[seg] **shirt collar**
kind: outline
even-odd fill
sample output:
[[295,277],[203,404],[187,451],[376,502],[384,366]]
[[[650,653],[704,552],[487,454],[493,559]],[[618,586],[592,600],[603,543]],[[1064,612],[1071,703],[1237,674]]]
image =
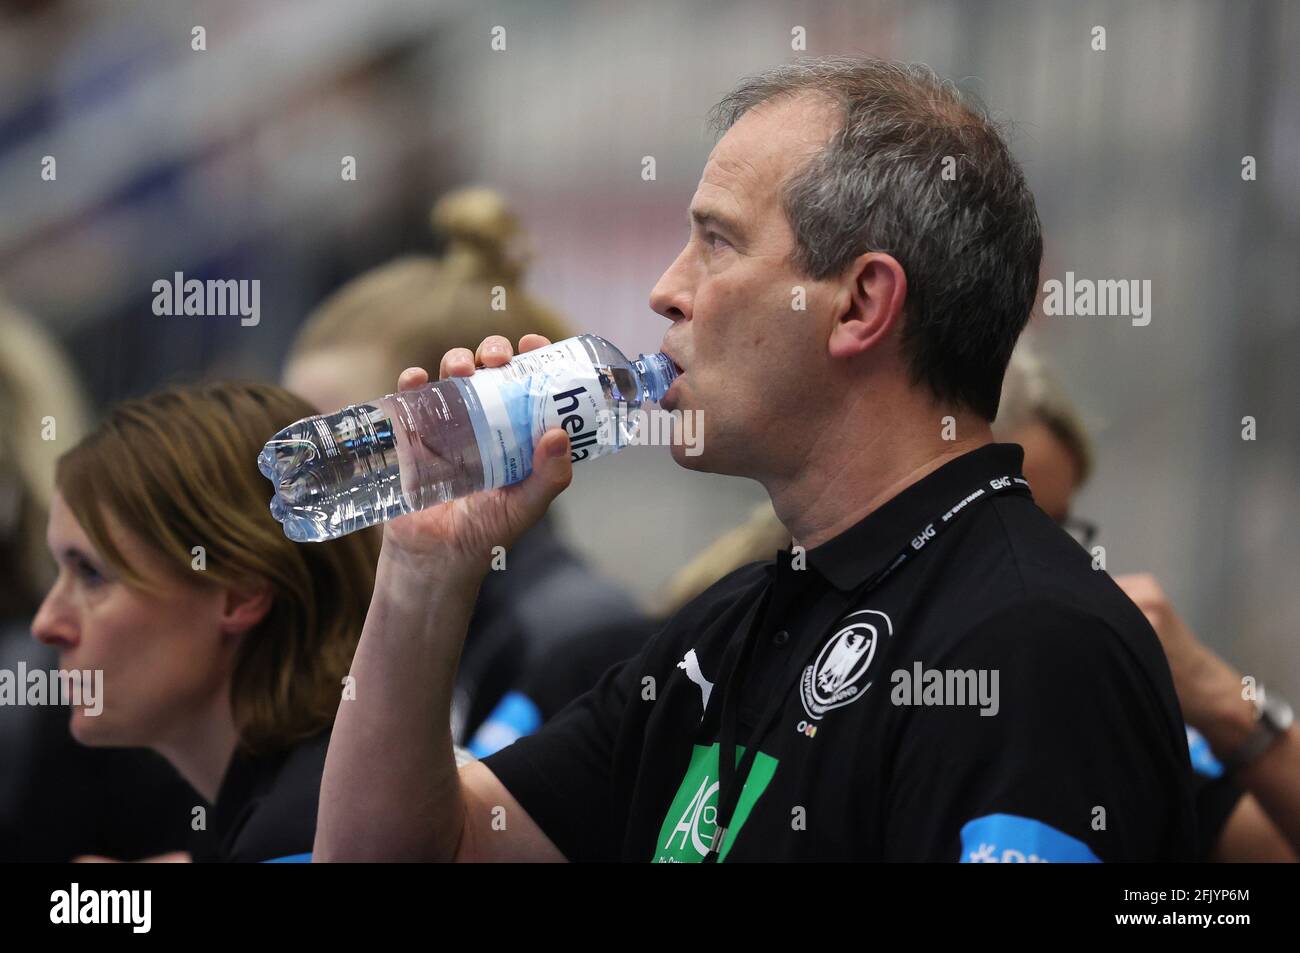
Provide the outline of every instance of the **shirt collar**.
[[991,480],[1003,476],[1021,476],[1023,450],[1018,444],[986,444],[952,460],[903,490],[856,524],[825,543],[808,551],[807,558],[812,567],[839,589],[847,591],[856,588],[897,555],[912,537],[937,519],[962,497]]
[[283,753],[267,758],[256,758],[239,746],[236,750],[220,785],[216,801],[213,806],[213,828],[218,842],[223,844],[238,827],[252,800],[260,793],[258,789],[265,787],[269,777],[278,768],[284,757]]

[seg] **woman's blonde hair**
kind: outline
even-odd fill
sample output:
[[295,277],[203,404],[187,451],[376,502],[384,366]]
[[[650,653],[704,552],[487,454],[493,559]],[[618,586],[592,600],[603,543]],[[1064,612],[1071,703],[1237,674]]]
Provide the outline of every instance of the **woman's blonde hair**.
[[61,448],[73,446],[85,432],[87,416],[81,388],[72,367],[55,343],[31,320],[0,299],[0,417],[7,423],[0,430],[0,578],[6,579],[0,595],[0,613],[6,616],[32,613],[53,580],[54,564],[45,546],[45,532],[57,458]]
[[1094,467],[1093,445],[1081,413],[1044,360],[1026,341],[1022,340],[1013,353],[1004,380],[999,414],[992,425],[995,433],[1004,439],[1025,427],[1036,423],[1045,426],[1075,460],[1080,486],[1089,479]]
[[[128,585],[156,592],[167,580],[147,577],[125,559],[109,531],[109,514],[159,557],[171,579],[232,587],[255,580],[269,583],[274,601],[266,618],[244,636],[237,652],[230,692],[234,718],[243,748],[253,754],[285,749],[331,725],[371,597],[378,553],[377,530],[368,530],[327,542],[302,545],[289,541],[267,507],[272,490],[255,462],[265,440],[293,421],[314,414],[305,401],[278,387],[259,383],[217,383],[171,388],[119,404],[95,430],[57,462],[57,488],[93,545]],[[204,562],[199,572],[195,562],[200,545]]]
[[[420,364],[435,373],[444,353],[454,347],[475,348],[486,334],[502,334],[514,344],[526,333],[540,333],[555,341],[574,334],[559,314],[521,290],[526,263],[519,222],[502,197],[490,188],[472,187],[446,194],[433,208],[430,219],[435,230],[448,240],[443,256],[406,256],[366,272],[340,288],[313,311],[300,329],[289,354],[290,360],[326,350],[380,344],[386,357],[385,386],[392,387],[402,368]],[[358,394],[358,400],[376,395]]]
[[732,528],[714,540],[668,580],[656,602],[664,607],[663,616],[670,615],[702,593],[715,582],[738,568],[752,562],[771,559],[791,542],[791,534],[777,518],[770,501],[764,501],[753,508],[744,522]]
[[[1037,422],[1046,426],[1074,458],[1078,469],[1080,486],[1090,476],[1093,465],[1092,445],[1080,413],[1043,362],[1023,339],[1013,353],[1004,381],[998,415],[992,426],[997,434],[1004,439],[1023,427]],[[769,501],[755,507],[746,521],[715,540],[669,580],[657,601],[668,615],[685,605],[723,576],[751,562],[770,559],[791,542],[790,534],[777,518]]]

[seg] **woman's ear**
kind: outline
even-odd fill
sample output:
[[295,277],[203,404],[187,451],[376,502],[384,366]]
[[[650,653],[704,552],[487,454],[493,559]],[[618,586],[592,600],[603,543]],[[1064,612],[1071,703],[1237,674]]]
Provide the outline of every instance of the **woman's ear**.
[[263,621],[270,611],[273,601],[272,591],[269,583],[262,581],[223,589],[222,613],[219,622],[223,636],[241,636],[255,627]]

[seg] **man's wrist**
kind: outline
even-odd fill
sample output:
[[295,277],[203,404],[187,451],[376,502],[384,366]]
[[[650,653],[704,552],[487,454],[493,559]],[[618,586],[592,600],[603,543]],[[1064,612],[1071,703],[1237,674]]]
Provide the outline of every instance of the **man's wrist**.
[[426,553],[415,556],[385,544],[381,550],[376,575],[375,596],[383,595],[399,604],[414,601],[424,604],[447,596],[460,597],[472,603],[486,573],[486,567],[476,567],[449,555],[442,556]]

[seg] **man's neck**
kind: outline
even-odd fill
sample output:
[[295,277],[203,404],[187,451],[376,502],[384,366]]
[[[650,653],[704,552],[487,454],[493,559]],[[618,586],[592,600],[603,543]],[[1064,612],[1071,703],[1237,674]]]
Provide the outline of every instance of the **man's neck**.
[[845,439],[843,434],[828,434],[807,457],[805,465],[796,473],[784,479],[768,481],[767,488],[778,518],[790,531],[796,545],[810,550],[844,532],[907,488],[950,461],[993,441],[992,431],[983,419],[959,420],[956,430],[965,437],[946,441],[937,433],[918,436],[920,429],[894,425],[864,440]]

